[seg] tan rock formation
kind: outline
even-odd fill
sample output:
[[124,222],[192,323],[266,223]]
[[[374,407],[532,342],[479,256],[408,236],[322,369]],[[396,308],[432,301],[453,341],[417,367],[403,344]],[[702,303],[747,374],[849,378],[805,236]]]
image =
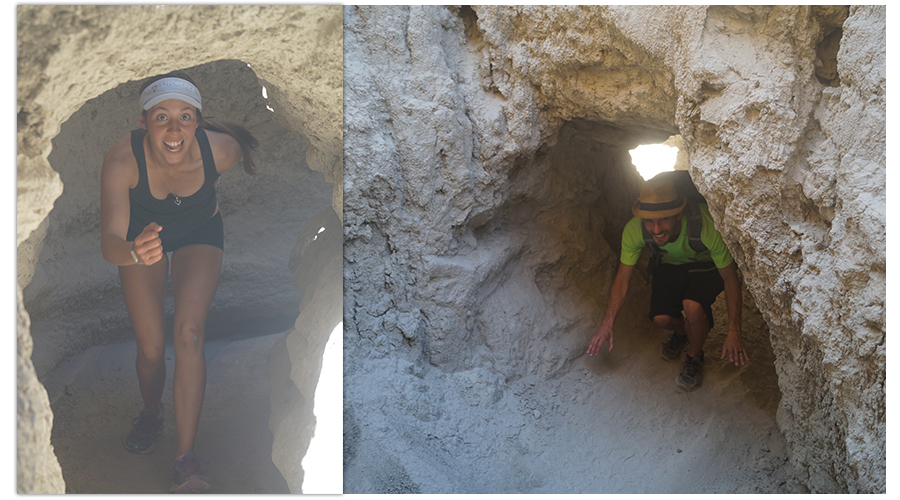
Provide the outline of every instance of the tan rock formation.
[[304,475],[299,458],[305,456],[315,430],[316,419],[313,413],[313,402],[322,366],[323,353],[329,337],[319,332],[323,325],[336,325],[341,321],[342,303],[342,223],[329,206],[311,218],[304,227],[290,260],[290,267],[303,298],[303,307],[294,327],[270,353],[270,376],[273,389],[271,397],[272,413],[269,426],[276,437],[273,448],[273,460],[284,475],[292,492],[301,494]]
[[[358,7],[345,9],[345,315],[345,390],[345,491],[541,491],[543,471],[507,461],[481,461],[479,457],[528,453],[520,432],[492,448],[479,440],[503,435],[507,428],[476,421],[509,410],[538,385],[579,378],[584,345],[603,311],[618,251],[618,238],[639,181],[625,154],[636,145],[682,135],[693,174],[770,330],[757,333],[754,342],[771,343],[781,396],[777,422],[787,440],[793,476],[815,492],[885,492],[885,9],[881,7],[489,7]],[[384,469],[377,473],[356,457],[377,455]],[[532,478],[536,483],[505,484],[503,477]],[[640,311],[620,328],[636,327]]]
[[31,361],[32,348],[27,311],[23,310],[21,294],[19,290],[17,314],[17,492],[42,494],[51,493],[65,493],[65,487],[61,470],[50,444],[50,436],[52,425],[52,415],[46,391],[37,379]]
[[[79,298],[109,305],[116,301],[115,280],[96,252],[99,223],[97,207],[99,165],[111,142],[135,126],[134,93],[140,80],[155,74],[206,65],[208,71],[230,72],[200,77],[212,87],[210,106],[221,117],[260,128],[262,171],[266,162],[280,166],[268,172],[270,181],[281,188],[276,192],[254,192],[254,188],[271,187],[266,181],[253,183],[237,168],[227,174],[235,181],[229,188],[223,177],[222,198],[232,201],[233,219],[245,228],[264,218],[296,226],[323,206],[310,191],[290,190],[304,161],[290,157],[305,150],[306,164],[325,178],[299,181],[313,189],[332,189],[331,196],[317,197],[341,214],[342,66],[341,11],[339,6],[165,6],[20,6],[17,10],[18,34],[18,71],[17,244],[19,252],[19,286],[34,285],[34,293],[25,299],[42,311],[35,323],[49,317],[55,302],[73,309],[71,288],[48,286],[47,273],[57,279],[78,274]],[[19,471],[52,471],[56,460],[48,449],[50,415],[36,403],[22,404],[23,393],[30,398],[43,390],[30,367],[32,337],[25,323],[20,322]],[[267,225],[257,223],[256,231],[227,235],[233,267],[225,270],[223,284],[233,275],[235,288],[223,295],[224,309],[240,314],[241,299],[236,287],[259,269],[256,259],[274,265],[279,256],[270,253],[281,247],[283,264],[292,246],[265,245]],[[110,307],[69,328],[58,351],[40,346],[53,335],[35,338],[39,374],[73,351],[110,340],[122,322],[121,307],[114,317]],[[50,480],[27,475],[19,483],[19,492],[61,492],[62,477]],[[95,115],[86,117],[83,129],[65,132],[65,122],[88,109]],[[327,338],[336,323],[307,325],[311,335]],[[258,91],[263,84],[275,109],[273,122]],[[229,90],[245,96],[241,107],[226,102]],[[66,211],[49,216],[55,199]],[[265,305],[278,309],[277,299],[270,298]],[[290,210],[271,209],[273,200]],[[254,213],[254,199],[260,199],[260,213]],[[290,238],[290,234],[276,232],[278,238]],[[83,265],[70,266],[71,258]],[[23,440],[23,432],[35,437]],[[21,297],[19,311],[25,314]],[[246,68],[237,76],[235,68]],[[303,455],[293,457],[298,464]]]

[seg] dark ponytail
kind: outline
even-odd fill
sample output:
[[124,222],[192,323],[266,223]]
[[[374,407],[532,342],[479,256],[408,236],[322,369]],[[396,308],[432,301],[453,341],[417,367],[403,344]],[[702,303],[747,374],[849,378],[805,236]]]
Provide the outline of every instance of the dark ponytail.
[[[250,175],[258,175],[252,155],[259,144],[257,140],[248,129],[238,124],[224,120],[218,119],[214,117],[204,118],[198,108],[197,115],[199,126],[205,129],[227,134],[233,137],[239,144],[242,150],[244,170]],[[164,78],[173,77],[185,80],[196,86],[196,83],[183,71],[177,70],[169,73],[152,77],[145,81],[141,86],[139,92],[139,96],[145,88],[154,82]],[[141,112],[146,116],[146,111]]]
[[205,129],[227,134],[233,137],[239,144],[242,150],[244,171],[250,175],[258,175],[252,155],[259,144],[257,140],[248,129],[238,124],[223,120],[214,117],[204,118],[198,109],[197,113],[200,126]]

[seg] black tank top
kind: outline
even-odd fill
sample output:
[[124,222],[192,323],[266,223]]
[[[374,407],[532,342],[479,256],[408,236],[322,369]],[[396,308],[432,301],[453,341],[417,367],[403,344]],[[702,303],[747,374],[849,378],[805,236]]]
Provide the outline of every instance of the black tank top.
[[180,205],[176,205],[174,195],[170,193],[165,200],[156,199],[150,191],[143,145],[143,139],[147,131],[141,128],[131,132],[131,145],[138,166],[139,180],[136,186],[129,190],[130,206],[130,220],[127,240],[133,241],[149,223],[155,222],[163,227],[159,237],[164,240],[182,238],[209,221],[216,211],[217,206],[215,184],[220,175],[217,171],[208,138],[203,128],[196,128],[195,137],[200,148],[204,171],[204,183],[197,192],[189,196],[180,198]]

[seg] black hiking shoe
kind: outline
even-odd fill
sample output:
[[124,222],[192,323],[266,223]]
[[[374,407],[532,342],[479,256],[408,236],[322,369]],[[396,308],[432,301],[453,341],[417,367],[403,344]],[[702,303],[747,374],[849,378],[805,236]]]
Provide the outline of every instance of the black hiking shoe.
[[700,384],[702,377],[702,370],[704,358],[702,351],[700,356],[693,357],[689,355],[685,355],[682,372],[676,379],[676,386],[687,392],[695,390]]
[[171,493],[205,493],[210,491],[211,487],[205,476],[202,475],[200,463],[208,463],[206,460],[194,454],[192,450],[188,450],[182,456],[177,458],[173,464],[173,485],[170,490]]
[[661,357],[666,361],[673,361],[679,358],[684,348],[688,343],[688,339],[686,335],[681,335],[674,332],[670,335],[668,340],[661,344]]
[[161,432],[163,427],[162,406],[161,404],[159,414],[155,414],[146,410],[142,410],[139,415],[132,422],[133,427],[124,440],[124,445],[126,450],[133,453],[147,454],[153,451],[153,441]]

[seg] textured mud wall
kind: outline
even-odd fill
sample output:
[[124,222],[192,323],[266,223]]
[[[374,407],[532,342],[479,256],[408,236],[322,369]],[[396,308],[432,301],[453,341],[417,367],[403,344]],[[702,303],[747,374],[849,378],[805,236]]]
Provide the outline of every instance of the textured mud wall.
[[[331,206],[341,214],[341,104],[342,100],[341,9],[334,6],[317,7],[295,6],[214,7],[162,6],[42,7],[20,6],[17,10],[18,35],[17,160],[17,242],[20,259],[19,278],[22,285],[41,273],[34,270],[43,246],[54,250],[48,269],[62,268],[66,255],[64,236],[45,243],[40,237],[29,240],[33,232],[52,234],[60,229],[48,215],[64,186],[48,161],[53,143],[65,122],[87,102],[126,82],[136,82],[155,74],[223,60],[237,60],[251,65],[259,83],[267,87],[270,103],[277,103],[276,117],[284,132],[253,121],[252,109],[261,105],[255,89],[243,116],[221,116],[264,128],[272,141],[296,141],[295,148],[306,149],[306,164],[332,184]],[[30,357],[31,337],[20,293],[19,312],[25,317],[19,322],[18,491],[63,493],[61,476],[49,445],[51,417],[45,391],[36,380]],[[99,215],[81,213],[90,208],[90,201],[60,198],[80,213],[64,217],[70,229],[83,219],[87,227],[99,227]],[[124,126],[109,141],[134,127],[131,106],[114,118]],[[309,325],[310,334],[326,338],[335,325]],[[65,166],[63,175],[90,170],[90,165]],[[240,269],[241,253],[231,250]],[[128,100],[134,93],[125,89],[121,98]],[[94,296],[107,296],[100,284]],[[97,125],[98,133],[110,124]],[[255,194],[245,200],[252,206]],[[239,168],[231,175],[239,180]],[[81,251],[80,244],[75,245],[74,254]],[[280,153],[291,155],[290,147]],[[92,200],[99,195],[86,192]],[[83,130],[85,137],[94,131]]]
[[779,383],[785,396],[779,409],[779,423],[791,445],[792,458],[813,491],[885,492],[885,417],[885,349],[886,184],[885,171],[885,10],[879,7],[852,7],[846,20],[841,8],[719,11],[706,24],[762,48],[764,40],[786,38],[768,50],[771,70],[746,79],[747,63],[738,56],[727,56],[725,43],[708,47],[731,67],[699,82],[700,96],[684,100],[679,125],[692,152],[692,162],[704,192],[711,194],[717,220],[727,221],[725,235],[772,330],[772,343],[778,358]]
[[[435,394],[432,389],[468,378],[464,400],[504,401],[507,392],[533,375],[546,382],[569,372],[603,311],[618,249],[617,237],[638,183],[624,156],[631,146],[681,133],[690,159],[690,169],[742,271],[747,286],[769,326],[781,393],[777,421],[788,441],[794,473],[813,492],[881,492],[885,491],[884,292],[885,264],[885,11],[883,7],[474,7],[346,8],[345,13],[345,390],[345,465],[360,491],[419,491],[421,483],[396,457],[415,452],[417,440],[446,454],[418,466],[417,474],[464,485],[485,480],[480,472],[453,469],[454,459],[491,427],[463,433],[470,420],[447,416],[450,394]],[[391,365],[396,373],[382,401],[368,396],[366,382]],[[392,403],[410,417],[374,445],[366,430],[387,428]],[[558,156],[589,138],[594,170]],[[386,453],[380,474],[366,473],[359,461],[371,445]],[[513,474],[515,467],[503,460],[490,465]]]
[[37,379],[31,359],[32,349],[28,315],[22,304],[21,289],[17,292],[17,430],[17,473],[16,480],[18,494],[31,493],[65,493],[65,487],[62,472],[50,442],[52,423],[52,415],[46,390]]

